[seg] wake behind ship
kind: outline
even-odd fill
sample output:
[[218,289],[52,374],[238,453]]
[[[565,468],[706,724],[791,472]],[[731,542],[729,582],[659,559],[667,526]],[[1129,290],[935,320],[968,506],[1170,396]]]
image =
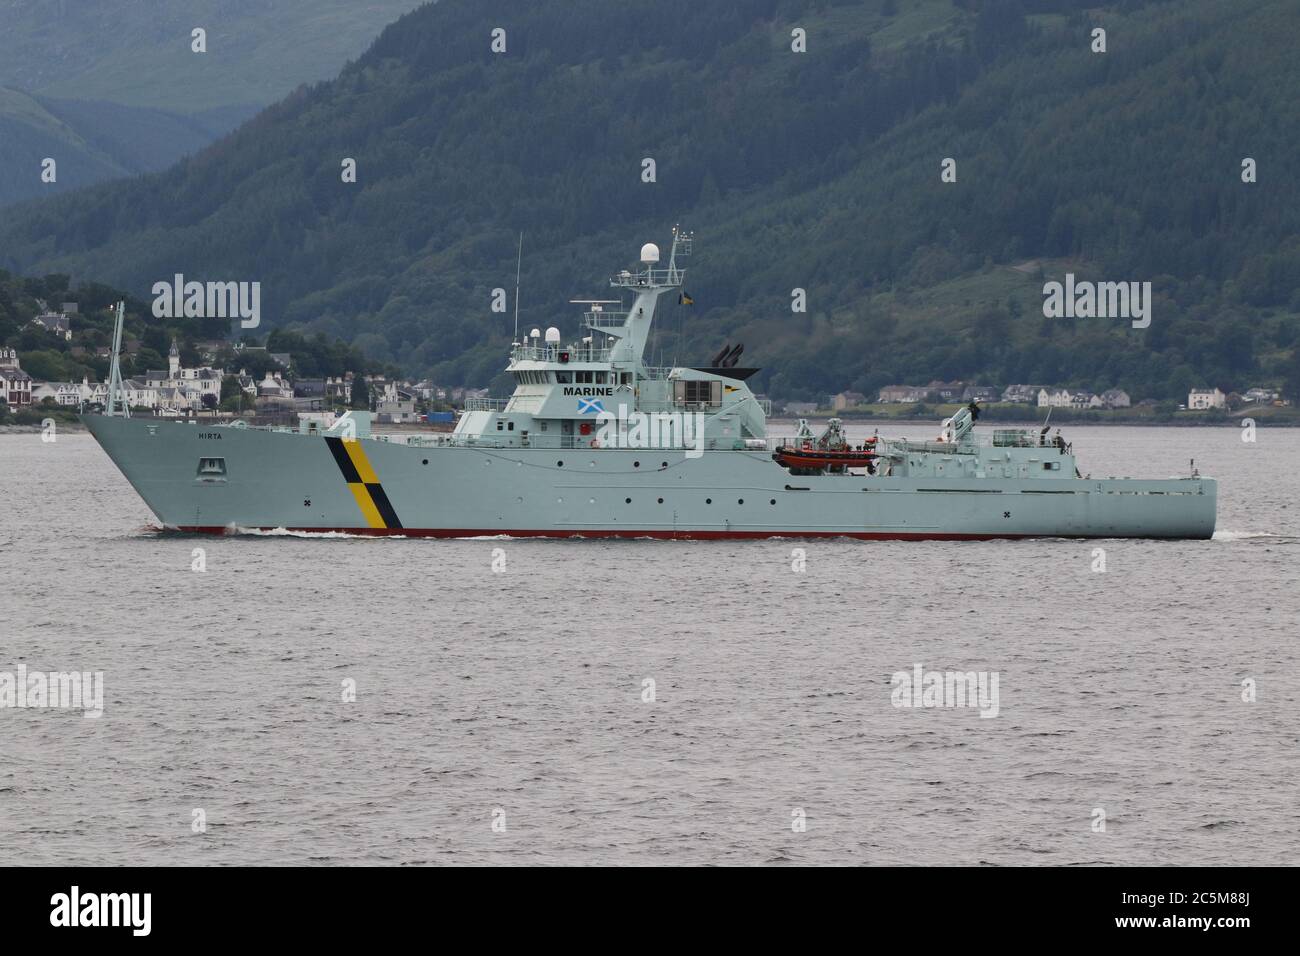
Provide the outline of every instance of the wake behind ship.
[[470,400],[451,435],[415,436],[403,441],[370,434],[369,413],[350,413],[325,431],[310,423],[296,429],[132,418],[120,402],[120,306],[107,411],[82,416],[90,431],[165,527],[192,533],[282,529],[370,535],[727,538],[844,536],[865,539],[977,539],[1043,537],[1210,538],[1215,528],[1217,481],[1197,475],[1171,479],[1096,479],[1080,474],[1071,446],[1027,429],[1001,429],[977,437],[973,404],[945,421],[937,441],[874,440],[850,443],[836,418],[817,436],[803,421],[793,441],[767,438],[767,406],[745,383],[758,369],[736,366],[744,347],[725,347],[707,365],[653,368],[642,361],[657,305],[666,293],[681,291],[685,273],[677,261],[691,252],[692,236],[675,229],[667,269],[654,243],[643,246],[640,267],[609,278],[618,300],[584,300],[583,335],[565,345],[557,327],[515,338],[507,367],[517,385],[509,400]]

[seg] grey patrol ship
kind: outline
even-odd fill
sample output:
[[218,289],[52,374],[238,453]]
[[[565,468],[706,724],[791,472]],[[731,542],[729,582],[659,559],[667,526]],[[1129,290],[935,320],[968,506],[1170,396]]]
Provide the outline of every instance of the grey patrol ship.
[[95,438],[167,529],[211,533],[275,529],[367,535],[604,537],[697,539],[837,536],[865,539],[970,539],[1061,537],[1210,538],[1216,523],[1216,481],[1198,476],[1160,480],[1082,477],[1069,444],[1047,441],[1036,430],[1001,429],[976,437],[974,405],[946,420],[936,441],[872,440],[852,446],[835,419],[817,436],[802,421],[795,440],[770,440],[765,429],[768,407],[745,383],[755,370],[736,366],[742,348],[727,348],[700,367],[651,367],[643,359],[657,305],[669,292],[681,295],[684,271],[677,263],[690,252],[692,236],[675,229],[666,269],[654,243],[643,246],[640,267],[610,277],[618,300],[585,300],[584,333],[566,345],[556,327],[515,338],[507,368],[517,383],[511,399],[469,401],[452,434],[408,437],[371,435],[368,413],[350,412],[329,428],[307,421],[296,429],[133,418],[120,402],[120,308],[106,413],[83,416]]

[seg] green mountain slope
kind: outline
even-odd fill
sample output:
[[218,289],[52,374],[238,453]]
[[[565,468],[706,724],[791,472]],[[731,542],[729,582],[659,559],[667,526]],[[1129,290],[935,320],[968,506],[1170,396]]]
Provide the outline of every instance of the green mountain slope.
[[[180,5],[164,0],[0,0],[0,170],[0,205],[48,195],[119,176],[162,169],[205,146],[301,84],[331,77],[396,17],[417,5],[418,0],[203,0]],[[39,161],[48,155],[60,164],[58,180],[53,184],[39,182]],[[207,53],[191,50],[191,31],[198,26],[207,31]]]
[[[54,100],[0,87],[0,167],[8,172],[0,181],[0,206],[25,199],[62,193],[108,179],[164,169],[184,156],[198,151],[247,116],[241,109],[216,110],[192,117],[146,108],[103,102]],[[42,181],[42,162],[47,158],[56,159],[55,182]]]
[[[1300,328],[1300,197],[1289,165],[1300,128],[1300,63],[1292,54],[1300,7],[1285,0],[1131,2],[1081,13],[1063,0],[926,2],[774,0],[474,4],[449,0],[402,17],[334,81],[299,91],[208,150],[163,173],[25,207],[0,226],[0,265],[104,279],[146,293],[153,282],[181,271],[190,279],[260,279],[267,321],[337,333],[375,357],[452,381],[485,382],[499,371],[510,318],[489,312],[490,289],[512,285],[516,234],[525,231],[523,322],[575,328],[564,299],[601,290],[599,278],[679,219],[699,231],[690,312],[668,310],[653,347],[667,358],[697,361],[738,338],[765,371],[757,384],[782,397],[940,377],[1126,387],[1136,396],[1171,397],[1192,383],[1239,387],[1282,376]],[[1069,269],[1084,278],[1152,281],[1156,300],[1150,330],[1107,319],[1043,320],[1042,282]],[[1108,53],[1088,51],[1092,26],[1107,28]],[[507,53],[489,52],[490,30],[507,29]],[[807,30],[808,53],[790,52],[792,28]],[[358,160],[358,183],[341,182],[342,158]],[[940,182],[942,158],[957,159],[957,183]],[[1241,182],[1242,157],[1258,162],[1259,182]],[[792,289],[807,290],[808,312],[791,313]],[[656,160],[657,183],[641,182],[643,158]]]
[[[49,193],[63,192],[128,172],[124,165],[90,143],[36,99],[18,91],[0,88],[0,168],[6,171],[0,182],[0,205],[22,198],[40,195],[43,190]],[[42,182],[42,161],[50,156],[63,164],[63,168],[54,167],[55,183]]]

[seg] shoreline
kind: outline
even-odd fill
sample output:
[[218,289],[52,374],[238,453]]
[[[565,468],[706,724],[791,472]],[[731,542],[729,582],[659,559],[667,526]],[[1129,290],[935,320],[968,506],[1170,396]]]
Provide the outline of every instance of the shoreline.
[[[1051,426],[1134,426],[1184,428],[1207,427],[1225,427],[1240,428],[1242,419],[1254,417],[1239,411],[1228,418],[1211,420],[1155,420],[1143,418],[1110,418],[1102,420],[1052,417]],[[831,417],[839,417],[843,422],[857,426],[868,424],[886,425],[937,424],[953,413],[949,412],[933,416],[919,417],[888,417],[865,415],[842,414],[838,416],[807,416],[809,424],[825,423]],[[1042,428],[1044,419],[986,418],[982,416],[975,425],[976,429],[997,427],[1020,428]],[[1300,427],[1300,420],[1266,418],[1255,418],[1256,426]],[[773,416],[768,419],[769,423],[782,422],[797,423],[799,417]]]
[[[1234,417],[1223,420],[1207,421],[1159,421],[1136,418],[1098,420],[1060,419],[1053,418],[1052,426],[1087,426],[1120,427],[1124,426],[1174,428],[1218,427],[1240,429],[1242,420],[1253,416],[1238,413]],[[812,426],[823,425],[832,417],[838,417],[847,424],[859,427],[869,424],[884,426],[901,425],[936,425],[948,415],[920,417],[885,417],[854,415],[849,414],[837,416],[814,416],[807,419]],[[975,427],[985,429],[994,427],[1023,428],[1042,428],[1043,419],[982,419]],[[390,424],[374,430],[374,434],[445,434],[449,432],[413,424]],[[40,434],[44,429],[41,425],[0,424],[0,435]],[[1254,420],[1256,427],[1272,427],[1293,428],[1300,427],[1300,420],[1271,420],[1266,418]],[[75,433],[88,433],[88,429],[79,422],[59,422],[56,431]],[[795,424],[800,420],[795,417],[773,416],[767,420],[769,424]],[[159,418],[158,421],[178,421],[174,418]],[[224,421],[213,424],[229,424]]]

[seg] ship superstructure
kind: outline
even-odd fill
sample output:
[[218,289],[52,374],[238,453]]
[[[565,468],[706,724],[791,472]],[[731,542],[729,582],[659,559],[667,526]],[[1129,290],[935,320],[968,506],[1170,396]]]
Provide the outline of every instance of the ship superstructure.
[[566,343],[558,328],[534,329],[511,344],[508,369],[516,384],[505,400],[470,400],[451,435],[371,435],[369,413],[351,412],[326,431],[310,421],[294,429],[133,418],[110,397],[108,414],[83,416],[90,430],[166,528],[195,532],[279,529],[421,536],[667,537],[686,538],[805,536],[917,539],[974,539],[1048,536],[1206,538],[1214,532],[1217,482],[1199,475],[1170,479],[1093,478],[1080,474],[1071,446],[1034,429],[995,429],[987,436],[975,434],[978,405],[961,408],[931,441],[846,438],[842,422],[833,418],[819,436],[803,421],[794,439],[768,439],[768,405],[747,384],[757,370],[738,365],[744,346],[729,344],[699,366],[654,367],[644,362],[656,310],[666,294],[684,297],[682,260],[692,252],[693,236],[675,228],[666,267],[653,243],[643,245],[638,268],[619,271],[608,282],[618,298],[583,301],[581,333]]

